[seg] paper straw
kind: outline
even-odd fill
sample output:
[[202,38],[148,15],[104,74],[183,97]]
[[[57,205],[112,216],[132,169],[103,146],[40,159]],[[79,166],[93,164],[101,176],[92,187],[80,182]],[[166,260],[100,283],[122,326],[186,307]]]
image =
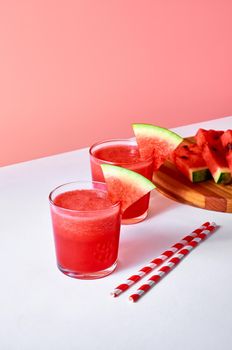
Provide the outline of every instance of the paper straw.
[[162,254],[151,261],[147,265],[143,267],[135,274],[130,277],[123,283],[117,286],[111,294],[115,297],[116,297],[125,291],[154,269],[160,265],[166,260],[172,256],[179,250],[182,248],[200,233],[207,227],[211,224],[209,222],[205,222],[205,223],[188,235],[183,238],[177,243],[173,245],[168,249],[162,253]]
[[211,223],[210,225],[206,227],[207,228],[200,233],[199,233],[197,237],[196,237],[192,240],[173,257],[167,262],[158,270],[156,274],[149,278],[147,282],[137,289],[136,293],[132,294],[129,298],[130,301],[135,302],[140,299],[140,297],[150,290],[151,288],[152,287],[156,284],[167,274],[194,248],[202,241],[213,231],[214,231],[216,227],[216,223]]

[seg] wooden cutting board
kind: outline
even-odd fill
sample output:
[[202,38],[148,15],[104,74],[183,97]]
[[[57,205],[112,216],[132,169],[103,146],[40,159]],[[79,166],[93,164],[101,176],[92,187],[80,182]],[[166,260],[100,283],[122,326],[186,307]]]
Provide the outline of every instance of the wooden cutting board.
[[167,161],[160,167],[158,172],[154,172],[153,177],[153,183],[157,186],[157,190],[166,196],[179,202],[191,205],[205,209],[217,211],[232,213],[232,184],[227,185],[217,184],[212,180],[207,181],[199,183],[192,183],[183,175],[176,169],[175,165]]

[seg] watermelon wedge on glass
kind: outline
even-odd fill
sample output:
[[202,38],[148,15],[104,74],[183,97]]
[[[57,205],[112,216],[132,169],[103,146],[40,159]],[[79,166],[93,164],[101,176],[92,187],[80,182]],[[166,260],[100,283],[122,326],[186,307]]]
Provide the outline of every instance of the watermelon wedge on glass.
[[228,184],[231,180],[231,173],[227,163],[225,150],[223,146],[221,141],[221,137],[224,131],[209,130],[199,129],[195,137],[196,141],[202,152],[202,155],[216,183],[221,183]]
[[121,167],[108,164],[102,164],[101,167],[104,175],[109,197],[112,203],[121,202],[121,210],[122,214],[134,203],[155,188],[155,185],[149,180],[143,176],[131,170]]
[[188,141],[184,141],[179,144],[175,150],[174,150],[172,155],[172,159],[177,169],[184,175],[192,182],[201,182],[206,180],[210,178],[210,172],[206,164],[204,159],[202,157],[201,148],[196,144]]
[[226,159],[231,172],[232,174],[232,130],[226,130],[221,136],[221,141],[225,151],[226,155]]
[[173,151],[183,140],[183,138],[168,129],[157,126],[150,124],[142,124],[138,123],[132,125],[138,146],[141,158],[148,158],[153,155],[154,159],[154,170],[158,170],[161,165],[163,164],[166,159],[169,159]]

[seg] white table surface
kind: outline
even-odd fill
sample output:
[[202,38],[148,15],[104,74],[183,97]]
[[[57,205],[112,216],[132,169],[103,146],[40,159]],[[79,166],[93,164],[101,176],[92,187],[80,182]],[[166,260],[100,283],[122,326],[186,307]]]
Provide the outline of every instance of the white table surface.
[[[103,279],[88,281],[72,279],[62,274],[56,266],[51,223],[47,196],[50,190],[60,184],[75,180],[90,179],[90,170],[87,148],[76,151],[0,168],[0,274],[1,278],[0,293],[0,350],[89,349],[94,350],[153,349],[195,349],[232,349],[232,214],[209,211],[177,203],[164,197],[156,191],[152,193],[150,214],[146,220],[136,225],[122,226],[118,267],[113,274]],[[110,293],[114,287],[175,242],[207,220],[215,221],[221,228],[191,253],[165,278],[136,303],[129,302],[128,297],[135,286],[117,298],[111,298]],[[193,135],[199,127],[221,129],[232,128],[232,117],[229,117],[177,128],[174,130],[184,136]]]

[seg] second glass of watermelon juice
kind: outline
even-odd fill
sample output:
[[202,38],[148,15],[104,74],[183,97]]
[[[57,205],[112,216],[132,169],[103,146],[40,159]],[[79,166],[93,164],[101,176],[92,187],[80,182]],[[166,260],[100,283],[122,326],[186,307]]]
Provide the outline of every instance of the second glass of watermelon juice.
[[[141,159],[136,141],[129,139],[116,139],[114,140],[109,140],[97,143],[92,146],[89,151],[90,155],[91,171],[93,181],[104,181],[104,176],[101,168],[101,164],[109,164],[123,167],[136,172],[144,176],[150,180],[152,180],[153,170],[153,156],[146,159]],[[146,218],[148,211],[150,194],[147,194],[129,207],[122,216],[122,224],[130,224],[140,222]]]
[[49,197],[54,236],[56,255],[58,268],[65,274],[71,277],[85,279],[93,279],[103,277],[109,274],[115,269],[117,262],[121,220],[120,203],[113,204],[109,201],[105,183],[95,182],[74,182],[59,186],[50,193]]

